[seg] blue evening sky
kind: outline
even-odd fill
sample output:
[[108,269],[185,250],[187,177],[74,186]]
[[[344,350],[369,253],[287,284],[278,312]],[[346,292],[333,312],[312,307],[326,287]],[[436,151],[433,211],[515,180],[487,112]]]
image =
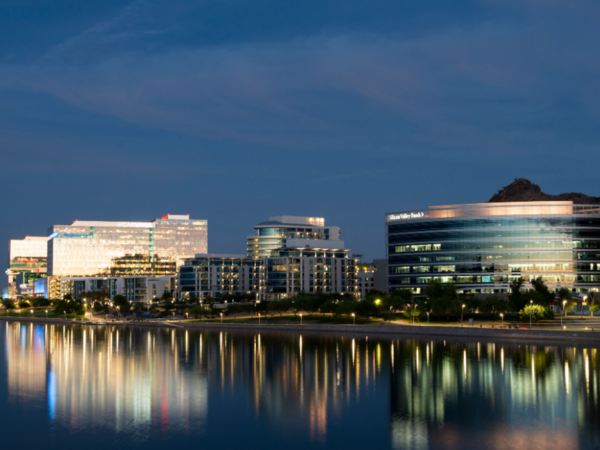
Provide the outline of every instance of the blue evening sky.
[[348,247],[370,259],[384,256],[384,213],[443,204],[487,201],[494,192],[517,177],[527,177],[551,194],[575,190],[598,196],[600,126],[600,2],[581,0],[364,0],[168,0],[121,1],[3,0],[0,4],[0,175],[4,218],[0,230],[0,260],[7,262],[7,240],[45,233],[50,225],[82,220],[150,220],[167,213],[182,213],[209,220],[209,252],[243,253],[253,225],[275,214],[324,215],[328,224],[340,226]]

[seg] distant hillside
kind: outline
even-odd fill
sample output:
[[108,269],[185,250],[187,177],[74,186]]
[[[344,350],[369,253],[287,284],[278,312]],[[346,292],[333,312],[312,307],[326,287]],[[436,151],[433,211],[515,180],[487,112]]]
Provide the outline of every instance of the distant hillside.
[[519,178],[509,185],[503,188],[492,197],[488,202],[520,202],[543,201],[573,201],[574,204],[600,204],[600,197],[593,197],[580,193],[565,193],[557,195],[553,195],[544,193],[539,186],[524,178]]

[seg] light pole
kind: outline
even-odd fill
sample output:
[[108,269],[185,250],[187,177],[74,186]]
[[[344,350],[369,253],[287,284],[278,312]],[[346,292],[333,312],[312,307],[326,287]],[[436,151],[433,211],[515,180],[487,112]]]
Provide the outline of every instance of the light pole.
[[565,314],[565,306],[567,302],[567,300],[564,300],[563,303],[563,310],[561,316],[561,329],[563,329],[563,317]]
[[583,300],[581,304],[581,319],[585,318],[584,317],[583,310],[583,303],[587,300],[587,296],[585,296],[584,295]]
[[355,313],[350,314],[352,315],[353,319],[353,323],[355,326]]
[[120,307],[118,306],[116,307],[118,314],[119,320],[121,319],[120,312]]
[[426,312],[428,321],[428,325],[429,323],[429,312]]
[[501,318],[502,322],[502,326],[503,324],[503,313],[500,313]]
[[48,319],[48,310],[45,310],[46,316]]
[[188,314],[186,311],[185,315],[186,317],[186,321],[188,318]]
[[533,307],[532,309],[533,304],[533,300],[530,300],[530,328],[532,328],[532,313]]
[[223,322],[223,313],[220,313],[221,321],[221,325]]
[[413,302],[413,311],[412,315],[413,319],[413,326],[415,323],[415,306],[416,306]]
[[301,324],[302,326],[302,314],[300,314],[300,318]]
[[461,310],[461,327],[463,327],[463,316],[464,312],[465,304],[463,304]]
[[259,322],[259,326],[261,323],[261,315],[262,314],[258,313]]

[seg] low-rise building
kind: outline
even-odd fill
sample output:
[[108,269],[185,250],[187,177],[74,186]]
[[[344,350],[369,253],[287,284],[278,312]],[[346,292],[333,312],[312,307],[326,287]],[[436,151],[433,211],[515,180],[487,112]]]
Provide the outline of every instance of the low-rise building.
[[63,298],[68,294],[77,299],[81,299],[83,294],[87,292],[105,292],[108,298],[112,299],[117,295],[122,295],[132,302],[150,302],[154,298],[160,298],[167,290],[170,294],[176,290],[176,277],[138,277],[133,276],[129,277],[49,277],[34,281],[34,294],[39,297],[52,298]]
[[178,297],[183,298],[197,297],[202,300],[207,297],[218,298],[224,295],[234,295],[255,294],[257,299],[264,290],[264,260],[260,258],[252,258],[241,255],[217,254],[198,254],[193,258],[187,259],[179,269],[178,282]]

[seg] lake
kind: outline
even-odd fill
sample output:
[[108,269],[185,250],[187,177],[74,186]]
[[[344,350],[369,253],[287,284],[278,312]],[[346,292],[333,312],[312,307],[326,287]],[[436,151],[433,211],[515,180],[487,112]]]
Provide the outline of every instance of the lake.
[[376,335],[364,336],[202,330],[0,322],[0,409],[3,448],[88,449],[228,448],[285,449],[335,448],[354,449],[600,449],[600,358],[597,348],[587,345],[523,344],[507,341],[390,338]]

